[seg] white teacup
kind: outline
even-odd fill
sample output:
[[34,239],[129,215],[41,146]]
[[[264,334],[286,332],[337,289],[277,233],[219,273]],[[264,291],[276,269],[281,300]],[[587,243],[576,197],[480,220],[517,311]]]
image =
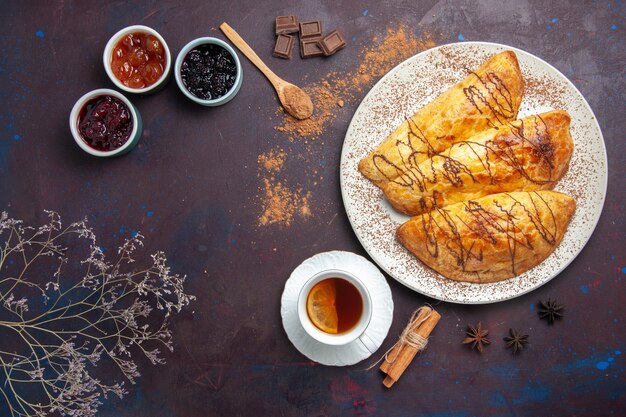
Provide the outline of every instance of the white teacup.
[[[299,320],[303,328],[311,337],[321,343],[328,345],[345,345],[357,340],[361,343],[373,354],[377,349],[375,342],[364,333],[369,325],[372,315],[372,302],[368,289],[357,277],[346,271],[335,269],[329,269],[321,272],[313,276],[305,282],[299,293],[297,303]],[[335,334],[327,333],[319,329],[310,319],[307,312],[307,299],[310,292],[315,285],[321,281],[330,278],[338,278],[346,280],[354,286],[358,291],[362,300],[362,312],[361,316],[353,327],[347,331],[339,334]]]

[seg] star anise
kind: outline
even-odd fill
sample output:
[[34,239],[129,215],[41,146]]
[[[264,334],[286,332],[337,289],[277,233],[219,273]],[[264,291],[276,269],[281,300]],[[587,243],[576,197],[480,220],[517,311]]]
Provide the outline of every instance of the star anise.
[[509,332],[510,336],[502,338],[506,343],[506,348],[512,349],[513,354],[516,354],[524,349],[525,346],[528,342],[528,335],[522,334],[519,330],[515,330],[510,327]]
[[545,303],[540,300],[539,303],[538,316],[539,314],[540,319],[546,319],[549,324],[553,324],[557,319],[562,319],[563,315],[564,306],[557,304],[556,300],[547,299],[549,300]]
[[463,340],[463,344],[470,344],[472,348],[477,350],[482,353],[484,346],[491,343],[487,336],[489,331],[482,328],[482,324],[479,322],[477,326],[475,327],[468,324],[466,332],[467,337]]

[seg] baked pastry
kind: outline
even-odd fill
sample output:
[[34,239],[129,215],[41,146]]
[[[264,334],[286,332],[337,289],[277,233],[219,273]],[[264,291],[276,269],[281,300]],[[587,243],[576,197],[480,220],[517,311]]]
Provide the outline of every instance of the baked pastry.
[[405,247],[424,263],[445,277],[453,280],[477,283],[496,282],[516,276],[536,266],[548,257],[560,243],[575,210],[576,201],[567,195],[552,191],[516,192],[495,194],[451,205],[414,217],[400,226],[397,232],[397,238]]
[[569,132],[570,116],[566,111],[551,111],[511,122],[499,127],[483,131],[462,142],[457,142],[449,148],[418,165],[407,167],[403,174],[381,186],[387,198],[394,208],[406,214],[417,215],[432,209],[495,193],[513,191],[530,191],[552,189],[567,170],[573,149],[573,142]]
[[385,182],[407,173],[411,168],[447,148],[454,143],[465,140],[478,132],[493,127],[497,127],[516,119],[523,93],[524,85],[520,68],[515,53],[511,51],[505,51],[490,58],[475,71],[470,73],[465,79],[450,88],[425,106],[404,122],[393,132],[373,151],[359,163],[359,171],[366,177],[379,186]]

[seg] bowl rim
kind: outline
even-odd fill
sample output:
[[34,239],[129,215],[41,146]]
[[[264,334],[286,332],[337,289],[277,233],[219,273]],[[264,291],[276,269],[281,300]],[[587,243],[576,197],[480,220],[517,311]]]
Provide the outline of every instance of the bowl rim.
[[[138,133],[139,125],[139,119],[137,111],[128,98],[118,91],[106,88],[102,88],[87,92],[76,101],[71,111],[69,119],[70,130],[75,141],[82,150],[92,155],[100,157],[108,157],[117,155],[125,152],[135,142],[135,138]],[[120,99],[127,107],[130,111],[133,122],[133,128],[126,142],[117,149],[109,151],[101,151],[90,147],[82,137],[78,129],[78,120],[80,112],[83,107],[88,101],[98,97],[108,95]]]
[[[107,74],[115,86],[127,92],[138,94],[150,92],[154,90],[166,81],[171,68],[172,62],[170,49],[165,40],[155,29],[144,25],[132,25],[124,28],[115,33],[109,40],[104,48],[103,57],[103,64]],[[149,33],[154,36],[160,41],[164,48],[166,59],[166,64],[162,75],[156,82],[146,87],[140,88],[132,88],[125,85],[113,74],[111,67],[113,49],[120,39],[127,34],[135,32]]]
[[[177,56],[174,67],[174,74],[176,82],[179,88],[184,95],[193,101],[200,104],[213,106],[223,104],[229,101],[238,91],[237,84],[241,82],[242,74],[242,67],[238,56],[233,47],[221,39],[213,37],[199,37],[188,42],[180,51]],[[200,98],[192,94],[185,86],[182,81],[181,75],[182,63],[187,54],[196,47],[204,44],[215,44],[220,46],[227,50],[234,59],[237,71],[234,84],[226,94],[218,98],[208,100]]]

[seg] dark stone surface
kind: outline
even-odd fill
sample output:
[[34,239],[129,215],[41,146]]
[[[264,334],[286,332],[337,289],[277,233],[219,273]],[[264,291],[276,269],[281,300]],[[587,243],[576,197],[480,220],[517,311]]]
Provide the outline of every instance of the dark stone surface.
[[[0,209],[33,225],[44,221],[43,209],[56,209],[67,222],[87,217],[104,247],[115,247],[135,229],[144,232],[148,251],[164,249],[174,271],[188,275],[189,290],[198,297],[191,309],[173,318],[175,349],[162,367],[141,363],[142,376],[126,398],[105,400],[100,416],[325,416],[620,415],[626,408],[626,309],[624,239],[624,128],[625,67],[624,8],[620,1],[465,1],[410,1],[330,2],[261,0],[251,1],[47,2],[6,1],[1,5],[0,34]],[[336,249],[365,254],[349,226],[339,191],[338,165],[343,135],[364,92],[345,105],[319,141],[316,151],[324,154],[324,167],[293,161],[281,173],[284,181],[311,192],[312,218],[296,218],[290,227],[259,226],[261,178],[257,177],[257,155],[281,147],[290,155],[303,155],[307,148],[273,129],[280,121],[270,84],[241,55],[244,72],[243,88],[232,102],[220,108],[205,109],[186,100],[172,80],[164,91],[152,96],[130,97],[143,115],[145,133],[137,148],[124,157],[105,161],[85,155],[72,141],[67,122],[71,107],[82,94],[93,89],[112,86],[102,67],[102,51],[110,35],[131,23],[148,25],[162,33],[174,55],[190,40],[203,35],[225,38],[216,28],[223,20],[232,25],[276,72],[294,83],[313,82],[332,71],[357,69],[360,51],[375,37],[403,22],[417,35],[434,32],[437,44],[474,40],[498,42],[521,48],[551,63],[574,83],[592,107],[603,131],[609,162],[609,184],[603,214],[589,243],[571,265],[556,278],[534,292],[506,302],[482,306],[466,306],[435,302],[389,279],[395,303],[394,322],[378,356],[393,344],[413,309],[430,301],[443,316],[427,349],[390,391],[381,386],[382,376],[376,370],[365,371],[371,360],[344,369],[312,364],[291,345],[282,328],[279,312],[283,284],[295,266],[315,253]],[[273,59],[274,16],[293,14],[303,19],[320,18],[327,30],[341,29],[348,46],[329,60]],[[480,321],[490,330],[493,342],[481,356],[461,345],[466,324]],[[536,302],[551,297],[567,305],[564,319],[551,327],[536,317]],[[529,347],[513,358],[501,340],[512,326],[530,333]],[[319,170],[324,179],[314,184],[313,169]]]

